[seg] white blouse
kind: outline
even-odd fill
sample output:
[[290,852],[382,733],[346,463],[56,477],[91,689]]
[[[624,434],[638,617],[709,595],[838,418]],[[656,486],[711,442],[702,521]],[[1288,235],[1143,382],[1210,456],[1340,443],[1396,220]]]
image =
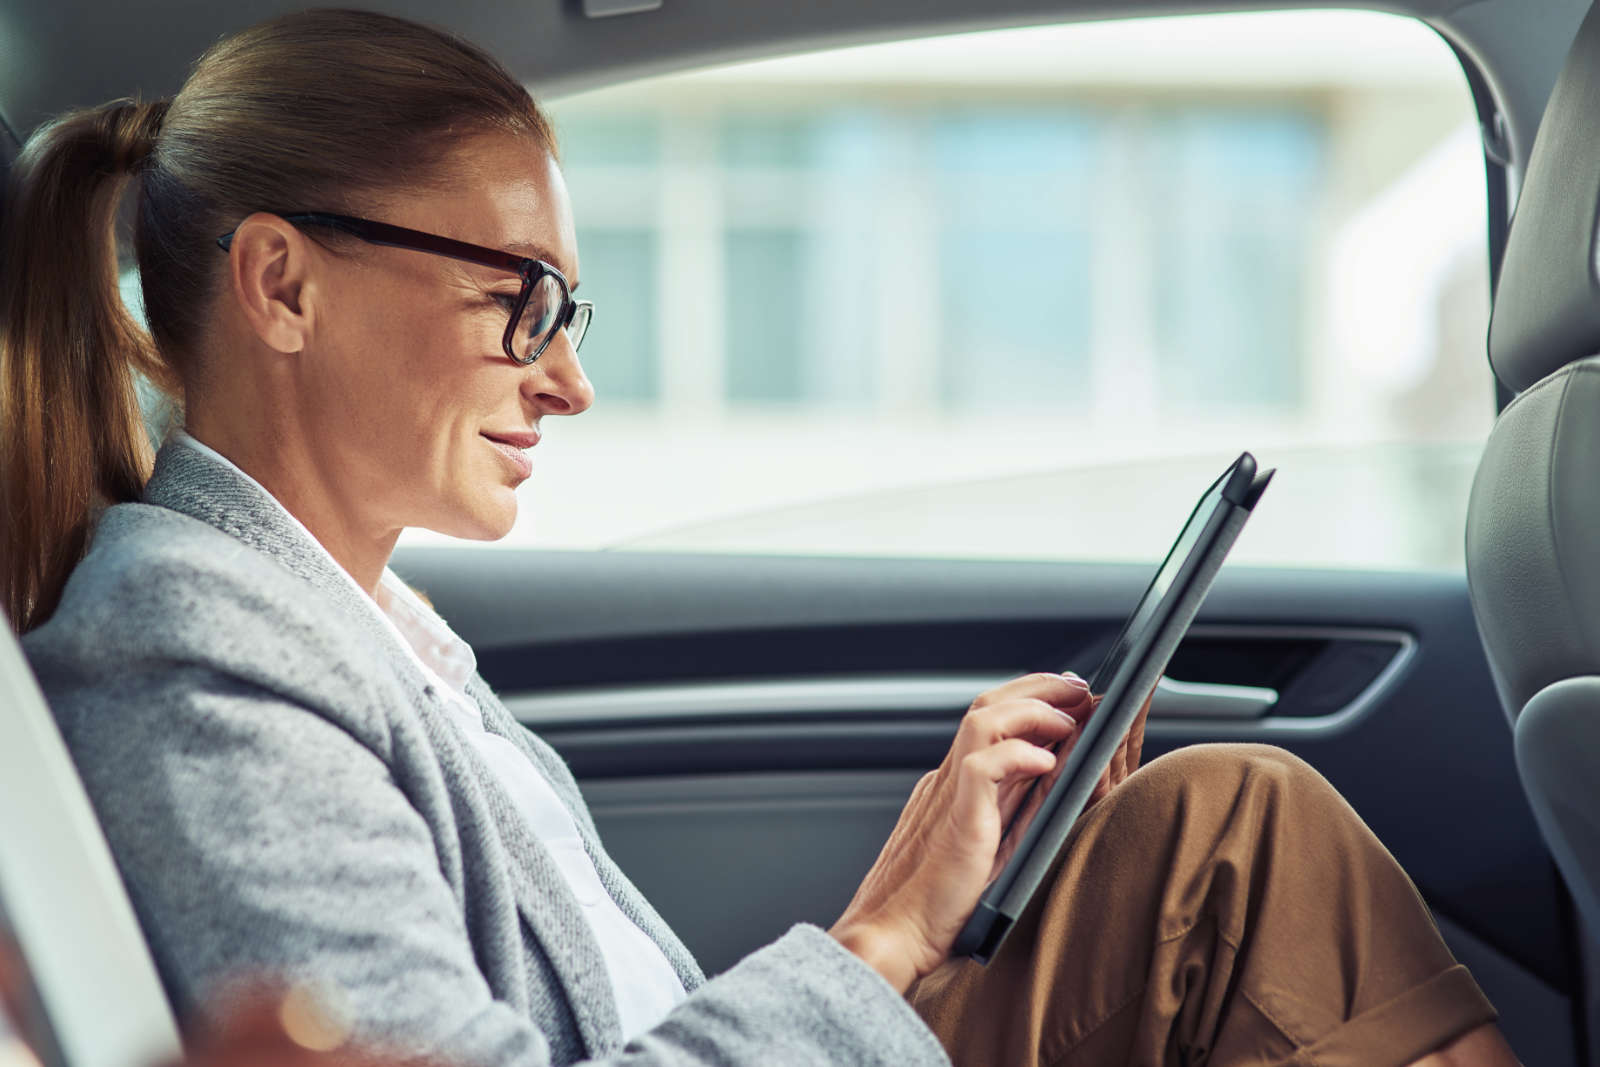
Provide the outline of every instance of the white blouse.
[[[464,691],[477,666],[473,651],[448,625],[386,566],[374,601],[335,560],[335,567],[354,587],[443,698],[451,718],[504,786],[518,813],[551,854],[581,906],[604,957],[625,1039],[657,1025],[686,994],[679,977],[656,943],[622,912],[600,881],[573,818],[541,771],[510,741],[486,730],[478,707]],[[232,468],[271,498],[271,494],[226,458],[180,429],[174,439]],[[321,544],[286,508],[281,510],[316,544]]]

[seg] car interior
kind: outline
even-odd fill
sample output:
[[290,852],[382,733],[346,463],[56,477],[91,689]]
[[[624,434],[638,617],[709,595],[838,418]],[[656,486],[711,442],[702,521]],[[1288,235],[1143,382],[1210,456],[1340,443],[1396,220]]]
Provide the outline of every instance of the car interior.
[[[1228,564],[1171,664],[1150,715],[1145,759],[1200,741],[1251,741],[1279,745],[1306,759],[1338,788],[1414,879],[1450,946],[1496,1005],[1507,1041],[1527,1065],[1600,1065],[1600,976],[1589,931],[1600,929],[1600,812],[1590,787],[1600,741],[1587,717],[1600,701],[1600,548],[1593,548],[1600,330],[1594,236],[1600,226],[1600,18],[1576,0],[1401,0],[1372,6],[1435,30],[1460,63],[1476,113],[1488,218],[1477,239],[1493,292],[1493,324],[1464,381],[1502,412],[1482,449],[1468,515],[1440,535],[1465,547],[1465,567],[1366,569]],[[521,721],[553,744],[573,768],[611,853],[713,974],[801,920],[830,924],[872,861],[918,777],[941,759],[970,700],[982,689],[1029,670],[1090,672],[1159,562],[520,547],[483,551],[440,543],[403,543],[393,564],[477,651],[480,671]],[[179,1033],[84,793],[14,639],[0,643],[0,919],[21,947],[46,1028],[45,1062],[92,1067],[145,1063],[176,1053]],[[867,0],[847,5],[711,0],[569,0],[512,7],[489,0],[390,0],[382,9],[442,25],[486,46],[544,100],[744,60],[973,31],[1228,11],[1204,0]],[[50,115],[117,97],[175,92],[194,57],[220,35],[291,8],[274,0],[237,3],[0,0],[0,131],[6,161]]]

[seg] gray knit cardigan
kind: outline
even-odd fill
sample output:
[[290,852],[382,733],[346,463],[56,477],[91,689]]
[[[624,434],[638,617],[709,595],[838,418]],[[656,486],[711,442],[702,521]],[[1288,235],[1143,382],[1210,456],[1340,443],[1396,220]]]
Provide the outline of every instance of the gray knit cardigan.
[[143,503],[108,508],[52,619],[23,642],[90,794],[174,1007],[182,1017],[200,1012],[219,983],[239,974],[268,974],[336,991],[360,1041],[466,1066],[567,1064],[590,1058],[618,1064],[946,1064],[935,1038],[887,983],[817,927],[801,925],[712,980],[606,854],[572,777],[554,750],[516,723],[479,676],[468,685],[489,729],[514,741],[570,808],[602,881],[624,912],[661,946],[691,994],[658,1026],[624,1046],[600,949],[554,860],[520,820],[496,778],[450,723],[438,695],[329,560],[251,483],[195,449],[169,444],[161,451]]

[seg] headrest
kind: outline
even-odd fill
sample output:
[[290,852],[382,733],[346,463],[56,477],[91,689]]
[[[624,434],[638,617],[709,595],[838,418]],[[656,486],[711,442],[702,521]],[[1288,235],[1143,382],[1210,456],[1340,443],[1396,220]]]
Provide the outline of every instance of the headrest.
[[1495,374],[1506,387],[1518,393],[1573,360],[1600,352],[1600,275],[1597,271],[1597,229],[1600,225],[1600,4],[1594,5],[1584,19],[1545,110],[1535,140],[1504,253],[1489,333],[1489,356]]

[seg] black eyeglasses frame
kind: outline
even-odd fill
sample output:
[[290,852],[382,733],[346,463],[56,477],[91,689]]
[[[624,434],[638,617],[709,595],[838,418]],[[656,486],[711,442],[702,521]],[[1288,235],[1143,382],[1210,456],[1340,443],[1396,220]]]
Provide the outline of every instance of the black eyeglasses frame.
[[[560,270],[548,262],[409,228],[359,217],[327,212],[304,212],[279,215],[293,225],[316,225],[338,230],[371,244],[428,253],[515,273],[521,280],[521,288],[511,311],[501,344],[508,358],[521,365],[531,365],[539,358],[559,331],[566,329],[576,320],[582,321],[575,337],[569,336],[576,351],[586,333],[593,314],[593,302],[573,299],[568,281]],[[555,278],[561,288],[563,302],[553,326],[530,357],[525,359],[516,355],[513,342],[516,330],[534,287],[547,275]],[[230,249],[235,230],[216,238],[217,245],[226,252]]]

